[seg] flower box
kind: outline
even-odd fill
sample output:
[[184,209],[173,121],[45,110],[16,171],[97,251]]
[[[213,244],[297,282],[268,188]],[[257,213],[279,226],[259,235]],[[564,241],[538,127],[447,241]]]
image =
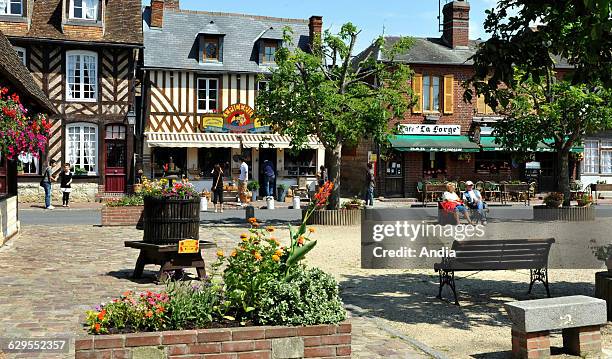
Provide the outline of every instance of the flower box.
[[595,215],[594,208],[590,206],[585,207],[565,206],[555,208],[544,206],[533,206],[533,219],[537,221],[591,221],[595,220]]
[[208,354],[231,358],[239,357],[260,358],[321,358],[326,357],[351,358],[351,336],[352,326],[350,322],[344,322],[337,325],[323,325],[296,327],[278,326],[244,327],[156,332],[145,332],[126,334],[100,335],[89,335],[75,339],[75,358],[107,357],[144,358],[167,358],[184,355],[192,355],[204,357]]
[[[321,210],[313,211],[307,222],[308,225],[317,225],[336,226],[359,225],[361,222],[362,214],[363,210],[355,209],[341,209],[337,210]],[[306,211],[302,210],[302,218],[304,218]]]

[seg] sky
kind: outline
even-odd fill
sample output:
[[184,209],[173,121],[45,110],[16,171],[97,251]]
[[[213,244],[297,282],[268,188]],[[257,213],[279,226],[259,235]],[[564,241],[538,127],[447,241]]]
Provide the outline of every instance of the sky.
[[[439,37],[438,26],[438,0],[302,0],[223,0],[219,1],[201,0],[180,0],[180,7],[183,9],[242,13],[267,16],[306,19],[313,15],[323,16],[324,29],[337,30],[346,22],[351,22],[363,31],[358,39],[357,52],[364,49],[376,38],[384,32],[385,35],[428,37]],[[495,5],[496,0],[470,0],[470,39],[487,38],[482,25],[485,17],[485,10],[491,8]],[[143,0],[143,4],[149,5],[151,0]],[[446,0],[440,0],[443,6]]]

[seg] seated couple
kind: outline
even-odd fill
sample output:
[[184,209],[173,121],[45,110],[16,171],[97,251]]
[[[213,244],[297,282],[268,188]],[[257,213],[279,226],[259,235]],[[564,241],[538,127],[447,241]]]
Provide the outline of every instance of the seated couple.
[[456,223],[460,223],[459,218],[459,213],[463,213],[464,216],[469,224],[474,224],[470,218],[468,208],[476,211],[480,218],[482,224],[486,225],[487,223],[486,215],[484,210],[486,206],[479,191],[474,189],[474,184],[470,181],[466,181],[466,189],[462,194],[462,198],[459,198],[456,192],[456,187],[454,183],[447,183],[446,187],[447,191],[443,194],[441,207],[445,210],[453,213]]

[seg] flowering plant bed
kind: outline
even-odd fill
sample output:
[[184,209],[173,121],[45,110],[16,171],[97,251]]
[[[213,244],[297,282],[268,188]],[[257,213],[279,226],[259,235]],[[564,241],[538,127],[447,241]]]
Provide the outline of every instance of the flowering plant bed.
[[143,197],[152,197],[165,198],[184,199],[199,198],[200,194],[188,180],[184,179],[177,181],[170,185],[168,179],[164,178],[157,180],[150,180],[143,176],[142,183],[141,193]]

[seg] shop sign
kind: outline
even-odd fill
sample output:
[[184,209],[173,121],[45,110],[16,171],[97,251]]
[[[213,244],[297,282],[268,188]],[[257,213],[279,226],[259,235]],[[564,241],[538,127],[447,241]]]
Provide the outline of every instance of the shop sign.
[[228,106],[220,115],[216,113],[203,115],[201,120],[200,127],[201,131],[211,130],[221,132],[236,132],[240,133],[263,127],[260,121],[254,117],[254,109],[246,104],[239,103]]
[[398,126],[399,134],[412,135],[461,135],[461,125],[444,125],[422,124],[401,124]]
[[182,240],[180,241],[179,242],[179,248],[178,253],[181,254],[197,253],[199,250],[199,241],[197,240]]

